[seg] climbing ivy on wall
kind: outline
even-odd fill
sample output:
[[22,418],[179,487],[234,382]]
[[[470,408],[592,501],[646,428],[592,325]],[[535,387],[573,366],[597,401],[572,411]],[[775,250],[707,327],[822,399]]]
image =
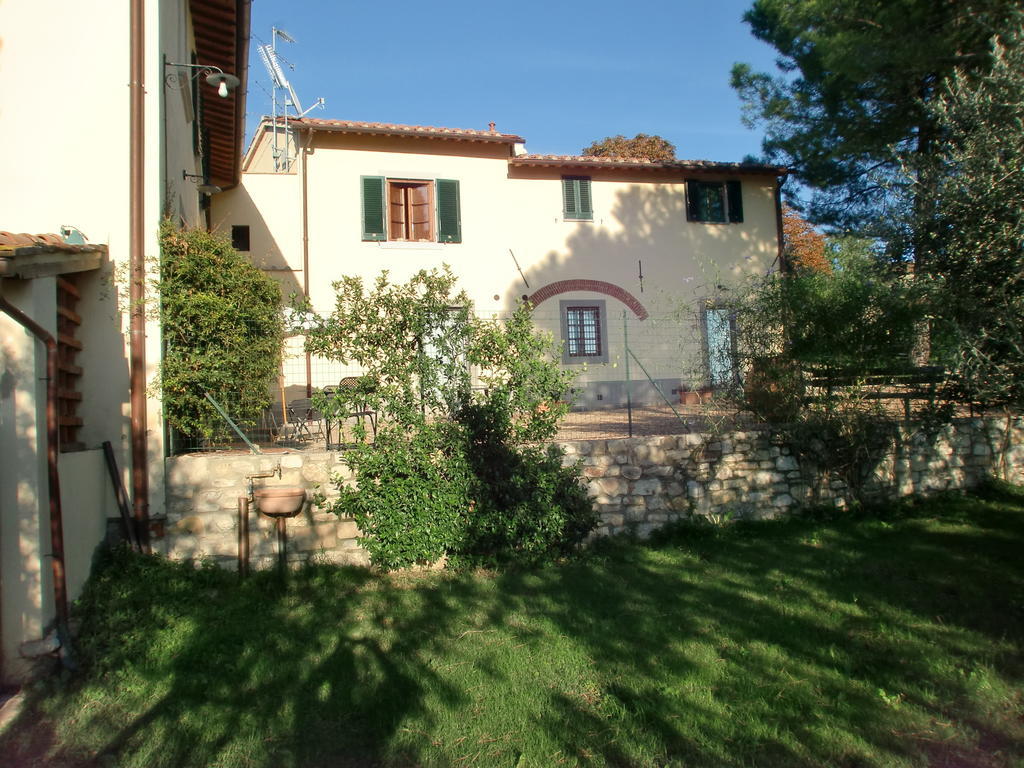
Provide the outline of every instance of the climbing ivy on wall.
[[164,353],[160,368],[160,384],[166,419],[171,426],[188,435],[208,437],[226,426],[204,394],[230,406],[231,417],[243,420],[255,417],[271,403],[271,387],[279,372],[283,331],[280,286],[241,256],[224,237],[198,229],[180,229],[167,220],[160,227],[160,276],[157,282]]

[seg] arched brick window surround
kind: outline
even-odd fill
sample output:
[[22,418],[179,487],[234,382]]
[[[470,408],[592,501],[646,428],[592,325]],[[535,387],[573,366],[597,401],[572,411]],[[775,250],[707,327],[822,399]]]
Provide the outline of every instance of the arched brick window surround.
[[631,293],[616,285],[604,281],[583,279],[573,279],[553,282],[535,291],[528,299],[532,306],[536,307],[549,298],[564,293],[584,291],[600,293],[615,298],[627,306],[641,320],[645,320],[649,315],[646,309]]

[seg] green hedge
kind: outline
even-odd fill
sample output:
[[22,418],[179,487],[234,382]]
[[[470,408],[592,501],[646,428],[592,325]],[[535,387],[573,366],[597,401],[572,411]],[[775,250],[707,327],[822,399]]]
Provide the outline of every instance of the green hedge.
[[256,418],[271,402],[270,390],[280,371],[283,325],[279,285],[236,252],[225,237],[197,229],[180,229],[165,220],[160,229],[161,252],[159,290],[164,353],[160,373],[165,416],[169,424],[186,435],[208,437],[224,428],[223,420],[205,398],[204,393],[230,406],[231,416],[243,420]]

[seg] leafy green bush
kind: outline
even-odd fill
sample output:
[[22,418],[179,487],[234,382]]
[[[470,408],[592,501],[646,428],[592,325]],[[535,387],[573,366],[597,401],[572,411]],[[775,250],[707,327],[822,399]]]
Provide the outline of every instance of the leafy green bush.
[[360,403],[377,412],[379,427],[374,444],[364,443],[365,427],[356,426],[357,442],[343,457],[358,479],[355,489],[338,480],[340,496],[330,509],[354,517],[366,536],[364,543],[375,564],[387,570],[436,560],[443,556],[463,564],[536,563],[564,555],[577,546],[597,522],[574,468],[563,468],[560,451],[537,447],[554,436],[571,380],[554,356],[550,338],[534,331],[529,306],[522,306],[506,321],[477,319],[465,294],[455,292],[455,278],[448,270],[419,272],[404,284],[392,284],[384,272],[369,291],[359,278],[347,277],[335,284],[336,306],[329,317],[312,317],[306,344],[310,352],[363,368],[359,386],[316,398],[325,412],[352,413]]
[[[729,299],[736,318],[739,383],[719,397],[762,421],[772,423],[801,459],[801,464],[813,464],[845,483],[855,497],[859,497],[896,433],[896,422],[865,384],[874,373],[908,371],[911,352],[927,310],[921,286],[906,275],[904,269],[885,260],[866,240],[836,237],[828,242],[826,251],[833,269],[829,272],[807,270],[766,276],[750,282]],[[818,379],[804,375],[812,371]]]
[[160,374],[165,415],[170,425],[186,434],[208,437],[223,427],[223,421],[203,394],[207,392],[219,402],[230,402],[233,415],[239,419],[254,418],[270,403],[270,388],[279,373],[283,327],[279,286],[234,250],[224,237],[198,229],[180,229],[165,220],[160,227],[161,258],[158,287],[164,348]]
[[892,447],[898,433],[898,424],[880,405],[877,400],[866,400],[855,390],[836,397],[825,406],[807,407],[793,420],[779,426],[780,433],[800,458],[800,466],[817,466],[833,477],[842,481],[856,501],[864,502],[864,493],[875,469]]
[[539,563],[569,554],[593,528],[597,521],[591,502],[579,481],[579,469],[574,466],[562,467],[562,450],[552,445],[545,446],[516,444],[512,438],[507,409],[503,403],[485,402],[468,406],[458,415],[465,443],[463,452],[469,468],[471,507],[465,521],[462,544],[454,559],[476,564],[499,564],[504,562]]
[[786,357],[801,366],[819,366],[854,373],[906,362],[925,312],[921,287],[908,278],[902,266],[893,264],[874,251],[869,241],[848,237],[829,239],[826,252],[833,269],[829,272],[802,271],[794,274],[774,274],[750,281],[730,301],[737,313],[738,345],[741,367],[754,359]]
[[345,460],[358,476],[358,489],[341,486],[341,496],[332,509],[341,514],[351,515],[365,535],[362,544],[378,567],[387,570],[434,562],[458,548],[462,537],[463,515],[470,506],[468,469],[461,453],[450,449],[452,442],[452,424],[422,424],[420,429],[410,432],[387,428],[381,431],[374,445],[361,444],[346,454]]

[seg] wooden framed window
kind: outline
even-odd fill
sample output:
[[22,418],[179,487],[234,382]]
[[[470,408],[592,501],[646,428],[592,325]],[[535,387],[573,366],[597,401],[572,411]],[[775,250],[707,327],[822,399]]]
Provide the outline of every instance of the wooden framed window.
[[607,333],[607,321],[604,300],[565,300],[560,303],[563,346],[563,363],[568,364],[591,362],[608,362]]
[[361,177],[362,215],[361,225],[363,241],[428,242],[461,243],[460,193],[458,181],[445,179],[425,180],[376,177]]
[[424,181],[388,180],[387,184],[389,220],[388,239],[394,241],[434,241],[433,200],[433,183]]
[[687,220],[697,222],[741,223],[743,219],[742,200],[742,187],[740,181],[711,182],[707,181],[687,180],[686,185],[687,207]]

